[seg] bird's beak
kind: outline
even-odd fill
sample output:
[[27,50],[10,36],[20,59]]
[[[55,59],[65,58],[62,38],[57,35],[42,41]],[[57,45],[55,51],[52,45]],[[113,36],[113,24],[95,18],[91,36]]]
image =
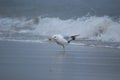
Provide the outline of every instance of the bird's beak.
[[53,41],[53,39],[51,38],[49,38],[48,41]]
[[47,40],[52,41],[52,39],[50,38]]

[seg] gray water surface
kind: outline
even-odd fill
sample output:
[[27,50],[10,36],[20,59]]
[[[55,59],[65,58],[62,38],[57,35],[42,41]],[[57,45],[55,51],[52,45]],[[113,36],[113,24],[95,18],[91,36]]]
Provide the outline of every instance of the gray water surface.
[[87,15],[91,15],[104,16],[104,15],[111,16],[116,17],[114,16],[119,16],[120,12],[120,4],[119,6],[120,2],[119,0],[89,0],[91,1],[87,0],[0,0],[0,15],[6,17],[11,17],[16,16],[14,17],[19,17],[23,16],[22,17],[26,16],[29,17],[44,16],[48,16],[64,18],[70,18],[79,17]]
[[54,44],[44,43],[43,44],[35,43],[16,42],[6,41],[0,41],[0,80],[119,80],[120,78],[120,49],[108,48],[93,47],[81,46],[69,45],[66,47],[66,51],[64,52],[60,46]]

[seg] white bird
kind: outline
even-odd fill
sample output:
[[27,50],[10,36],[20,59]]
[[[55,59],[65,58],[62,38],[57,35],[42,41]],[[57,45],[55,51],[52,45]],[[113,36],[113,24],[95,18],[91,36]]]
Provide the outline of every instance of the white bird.
[[57,43],[57,44],[62,46],[65,51],[65,45],[69,44],[71,41],[75,40],[77,36],[78,36],[80,35],[75,35],[67,37],[70,38],[68,40],[63,37],[62,35],[58,34],[57,35],[53,35],[50,39],[49,37],[49,41],[52,41]]

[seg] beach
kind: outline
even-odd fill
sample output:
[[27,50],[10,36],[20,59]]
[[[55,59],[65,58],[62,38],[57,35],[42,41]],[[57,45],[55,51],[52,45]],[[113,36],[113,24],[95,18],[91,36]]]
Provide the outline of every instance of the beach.
[[113,48],[95,47],[86,46],[70,45],[66,46],[66,51],[63,51],[61,47],[55,44],[51,43],[41,43],[29,42],[9,41],[0,41],[0,80],[119,80],[120,78],[120,49]]
[[[0,0],[0,80],[120,80],[120,0],[63,0]],[[53,35],[60,35],[67,40],[65,42],[71,41],[71,43],[65,47],[65,52],[61,46],[53,42],[57,40],[52,41]],[[74,41],[72,41],[69,39],[76,35],[78,35]]]

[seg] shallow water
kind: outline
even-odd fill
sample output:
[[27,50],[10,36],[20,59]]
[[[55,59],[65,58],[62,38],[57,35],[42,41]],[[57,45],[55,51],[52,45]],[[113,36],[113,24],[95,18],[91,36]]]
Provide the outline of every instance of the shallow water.
[[66,51],[64,52],[60,46],[54,44],[46,43],[35,43],[27,42],[29,43],[24,42],[20,42],[4,41],[0,41],[0,80],[34,80],[32,79],[39,80],[84,80],[119,80],[120,78],[120,50],[112,48],[113,49],[108,48],[92,47],[84,46],[70,45],[66,46]]

